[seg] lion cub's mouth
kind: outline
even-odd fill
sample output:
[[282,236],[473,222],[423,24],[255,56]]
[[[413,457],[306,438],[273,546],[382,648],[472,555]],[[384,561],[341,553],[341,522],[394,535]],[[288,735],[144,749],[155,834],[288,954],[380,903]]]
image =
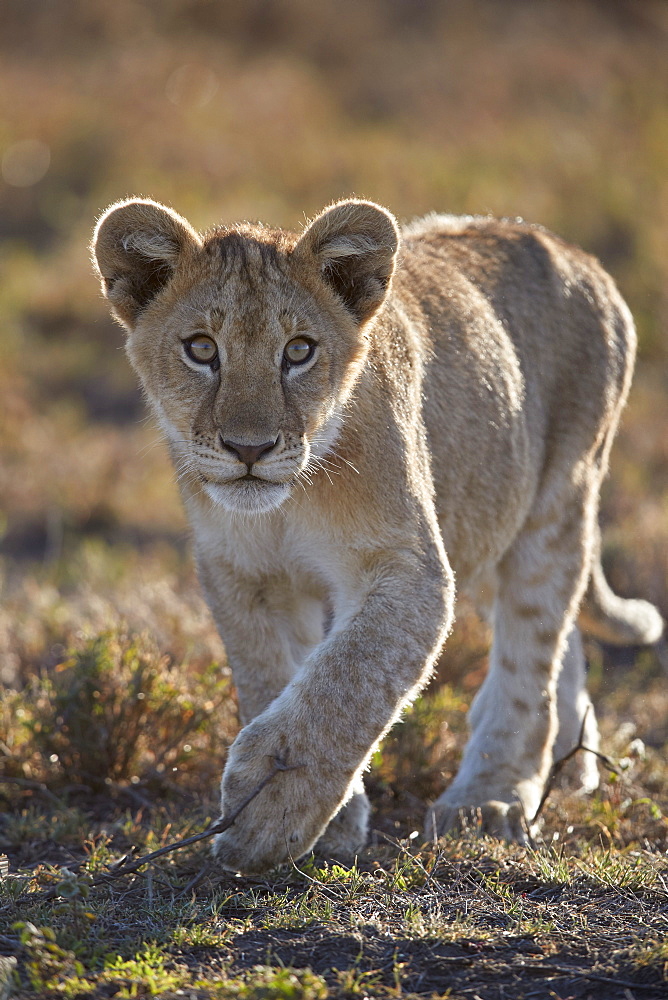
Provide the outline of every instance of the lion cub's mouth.
[[291,485],[287,483],[277,483],[248,473],[243,476],[223,483],[201,476],[204,491],[217,507],[222,507],[231,512],[262,513],[275,509],[287,499],[291,492]]
[[266,486],[284,485],[274,481],[256,476],[250,473],[247,473],[236,478],[227,480],[220,480],[211,478],[203,474],[199,474],[199,481],[205,486],[216,486],[234,487],[239,484],[246,483],[257,483]]

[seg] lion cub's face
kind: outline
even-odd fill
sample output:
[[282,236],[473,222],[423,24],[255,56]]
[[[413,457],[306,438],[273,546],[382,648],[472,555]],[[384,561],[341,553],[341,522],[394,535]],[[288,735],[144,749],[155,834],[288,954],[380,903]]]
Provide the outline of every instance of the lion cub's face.
[[213,502],[233,512],[260,513],[278,507],[334,444],[344,406],[366,357],[365,325],[382,303],[391,278],[398,236],[390,214],[369,202],[343,202],[319,216],[300,238],[251,225],[219,230],[203,239],[177,214],[150,201],[130,201],[111,208],[98,223],[94,244],[97,265],[114,312],[129,331],[128,353],[172,447],[179,474],[187,478],[193,492],[205,491]]

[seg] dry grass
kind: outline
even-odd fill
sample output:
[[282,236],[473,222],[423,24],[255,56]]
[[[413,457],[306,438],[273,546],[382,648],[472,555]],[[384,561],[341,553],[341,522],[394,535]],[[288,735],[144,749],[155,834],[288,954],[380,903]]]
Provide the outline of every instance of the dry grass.
[[237,722],[223,650],[198,593],[188,553],[187,533],[163,447],[149,423],[115,329],[91,277],[86,248],[94,217],[110,200],[137,192],[171,202],[199,226],[246,216],[293,227],[333,198],[355,192],[385,203],[403,218],[431,209],[516,215],[544,223],[599,255],[618,280],[638,320],[641,348],[637,378],[615,451],[603,506],[606,568],[617,590],[650,598],[668,615],[668,60],[668,12],[662,0],[496,2],[249,0],[120,0],[103,6],[72,0],[31,5],[5,0],[0,48],[0,312],[0,598],[0,849],[10,856],[10,876],[0,876],[0,996],[154,996],[300,998],[431,995],[472,998],[663,998],[667,988],[668,709],[667,652],[589,648],[591,686],[609,754],[621,764],[592,798],[578,798],[564,781],[545,804],[541,843],[528,852],[474,839],[418,848],[423,809],[455,772],[465,736],[465,710],[486,669],[487,631],[464,611],[433,683],[376,755],[369,782],[374,807],[375,838],[353,871],[306,863],[267,880],[236,879],[205,868],[206,848],[189,849],[104,887],[91,880],[129,850],[147,851],[203,828],[216,813],[216,783]]

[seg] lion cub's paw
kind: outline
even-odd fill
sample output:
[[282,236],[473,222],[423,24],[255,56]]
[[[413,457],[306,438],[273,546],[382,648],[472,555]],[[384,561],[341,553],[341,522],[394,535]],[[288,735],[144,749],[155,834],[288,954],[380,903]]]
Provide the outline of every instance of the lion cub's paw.
[[[345,797],[351,778],[342,771],[332,766],[332,761],[315,760],[308,741],[297,738],[298,728],[288,716],[274,712],[275,717],[260,716],[241,731],[231,748],[222,782],[222,813],[228,817],[240,810],[233,824],[214,840],[214,855],[223,867],[250,874],[262,872],[287,862],[296,860],[310,850]],[[243,803],[257,790],[256,795],[240,809]]]
[[425,822],[425,840],[432,841],[448,833],[461,833],[488,834],[495,837],[522,845],[528,843],[530,834],[524,809],[521,803],[516,800],[509,802],[494,800],[488,800],[476,806],[448,804],[439,800],[428,810]]
[[[273,780],[275,787],[267,786],[247,805],[229,828],[215,838],[213,850],[216,859],[223,867],[248,874],[261,873],[286,862],[295,861],[310,849],[325,825],[327,817],[317,796],[317,790],[295,772],[277,773]],[[229,816],[246,796],[229,795],[230,784],[224,783],[223,815]],[[249,777],[233,784],[251,790],[261,782],[263,776]],[[314,804],[309,808],[309,799]],[[278,790],[279,782],[284,785]]]

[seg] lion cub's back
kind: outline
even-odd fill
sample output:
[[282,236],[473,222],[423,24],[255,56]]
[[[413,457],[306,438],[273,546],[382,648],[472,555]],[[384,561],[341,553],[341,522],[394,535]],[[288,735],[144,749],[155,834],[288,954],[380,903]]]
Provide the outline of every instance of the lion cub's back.
[[448,363],[453,352],[469,351],[477,356],[474,378],[487,378],[485,356],[491,347],[491,368],[519,363],[525,402],[545,412],[571,404],[569,423],[597,421],[603,408],[626,393],[635,357],[636,339],[632,317],[614,282],[594,257],[538,226],[510,220],[433,214],[408,226],[404,232],[403,274],[408,295],[417,295],[428,322],[436,358]]
[[596,258],[545,229],[522,221],[432,213],[406,226],[403,231],[404,245],[403,265],[410,271],[419,271],[428,286],[440,285],[442,293],[461,310],[469,309],[471,291],[476,290],[486,299],[520,351],[535,349],[549,352],[568,363],[572,360],[567,351],[573,347],[584,349],[593,341],[603,341],[606,347],[590,360],[598,360],[597,368],[605,369],[612,349],[625,355],[635,350],[635,332],[630,314],[613,281]]
[[543,229],[520,222],[434,214],[405,227],[404,250],[395,286],[409,313],[419,317],[430,347],[425,374],[424,419],[429,432],[435,484],[444,535],[452,548],[461,550],[462,566],[479,558],[474,549],[507,544],[526,514],[548,461],[561,463],[565,472],[599,435],[602,427],[614,424],[629,385],[635,350],[635,334],[631,316],[612,279],[594,258]]

